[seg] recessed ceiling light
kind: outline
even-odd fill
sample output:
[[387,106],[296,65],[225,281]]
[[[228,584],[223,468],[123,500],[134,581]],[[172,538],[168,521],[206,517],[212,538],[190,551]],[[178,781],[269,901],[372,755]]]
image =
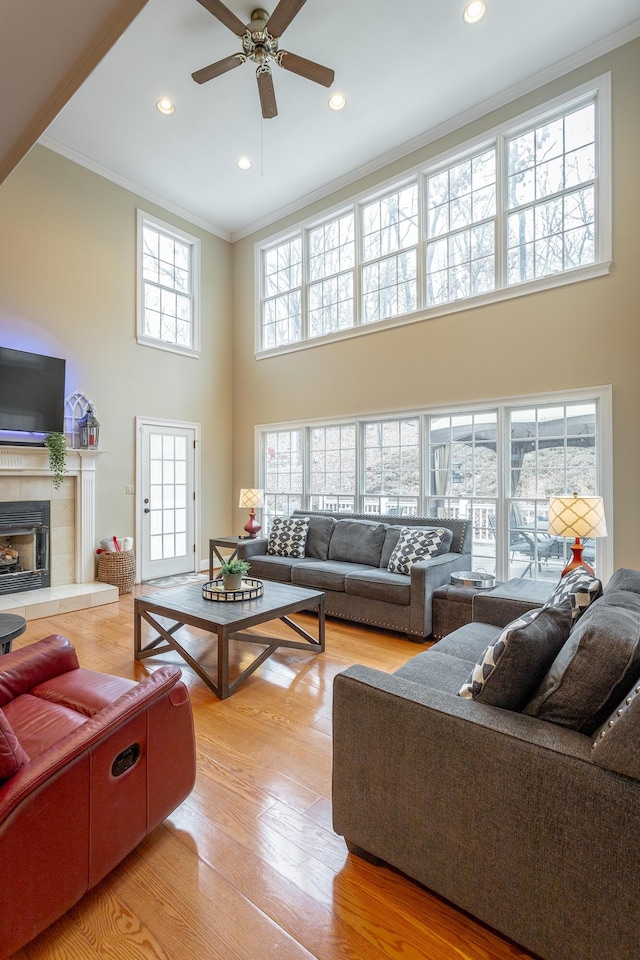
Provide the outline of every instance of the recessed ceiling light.
[[156,106],[159,112],[165,115],[172,115],[175,111],[175,105],[169,98],[163,97],[157,101]]
[[338,111],[344,108],[346,104],[346,100],[342,94],[336,93],[329,98],[328,104],[330,108],[335,111]]
[[242,170],[247,170],[252,167],[252,163],[250,159],[246,157],[242,157],[237,160],[237,166]]
[[472,2],[468,3],[465,8],[463,14],[463,18],[466,23],[473,24],[478,22],[484,15],[486,11],[486,4],[481,0],[472,0]]

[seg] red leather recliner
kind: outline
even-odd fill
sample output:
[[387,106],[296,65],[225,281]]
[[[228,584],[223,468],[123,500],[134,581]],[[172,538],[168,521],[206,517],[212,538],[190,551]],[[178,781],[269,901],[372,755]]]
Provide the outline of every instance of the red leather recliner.
[[139,683],[79,667],[75,650],[66,638],[54,635],[0,657],[0,858],[3,880],[0,919],[0,960],[9,957],[68,910],[126,856],[156,826],[192,791],[195,778],[195,744],[190,699],[178,666],[164,666]]

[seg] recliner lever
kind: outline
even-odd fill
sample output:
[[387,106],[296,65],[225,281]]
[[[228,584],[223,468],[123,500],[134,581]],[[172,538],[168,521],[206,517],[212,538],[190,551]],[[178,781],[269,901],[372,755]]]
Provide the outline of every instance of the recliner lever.
[[119,777],[132,767],[136,762],[140,755],[140,744],[134,743],[117,755],[112,765],[111,772],[114,777]]

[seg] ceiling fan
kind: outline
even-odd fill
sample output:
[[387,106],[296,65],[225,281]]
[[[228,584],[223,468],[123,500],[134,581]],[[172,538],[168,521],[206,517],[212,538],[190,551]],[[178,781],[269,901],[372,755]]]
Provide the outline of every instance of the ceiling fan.
[[289,71],[328,87],[334,82],[333,70],[289,52],[279,49],[279,41],[284,31],[301,9],[306,0],[280,0],[271,16],[263,8],[252,11],[250,23],[246,25],[219,0],[197,0],[207,10],[241,39],[243,50],[194,72],[192,76],[196,82],[202,84],[250,60],[257,64],[256,74],[263,118],[269,119],[278,115],[271,66],[272,61]]

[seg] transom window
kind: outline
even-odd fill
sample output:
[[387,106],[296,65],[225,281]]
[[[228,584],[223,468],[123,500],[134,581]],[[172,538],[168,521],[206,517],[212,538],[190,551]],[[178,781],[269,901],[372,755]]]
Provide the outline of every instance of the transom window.
[[594,277],[608,271],[610,258],[609,107],[609,77],[602,77],[526,116],[488,132],[482,142],[468,143],[371,194],[364,194],[319,220],[306,222],[281,239],[275,238],[260,247],[259,268],[260,312],[258,354],[297,348],[302,344],[360,334],[383,322],[405,323],[491,301],[521,295],[546,286]]
[[138,303],[137,340],[141,343],[192,355],[198,355],[200,339],[198,309],[200,241],[138,210]]
[[[467,519],[472,524],[473,568],[493,573],[501,580],[517,577],[557,580],[570,555],[570,541],[548,534],[549,497],[573,494],[604,495],[606,510],[611,487],[610,458],[604,454],[611,436],[610,389],[578,391],[559,400],[556,396],[524,401],[505,401],[491,407],[456,411],[420,411],[407,416],[355,419],[345,422],[260,429],[259,486],[265,490],[265,530],[272,515],[287,515],[294,509]],[[584,556],[604,576],[610,574],[612,551],[609,537],[605,542],[586,541]]]

